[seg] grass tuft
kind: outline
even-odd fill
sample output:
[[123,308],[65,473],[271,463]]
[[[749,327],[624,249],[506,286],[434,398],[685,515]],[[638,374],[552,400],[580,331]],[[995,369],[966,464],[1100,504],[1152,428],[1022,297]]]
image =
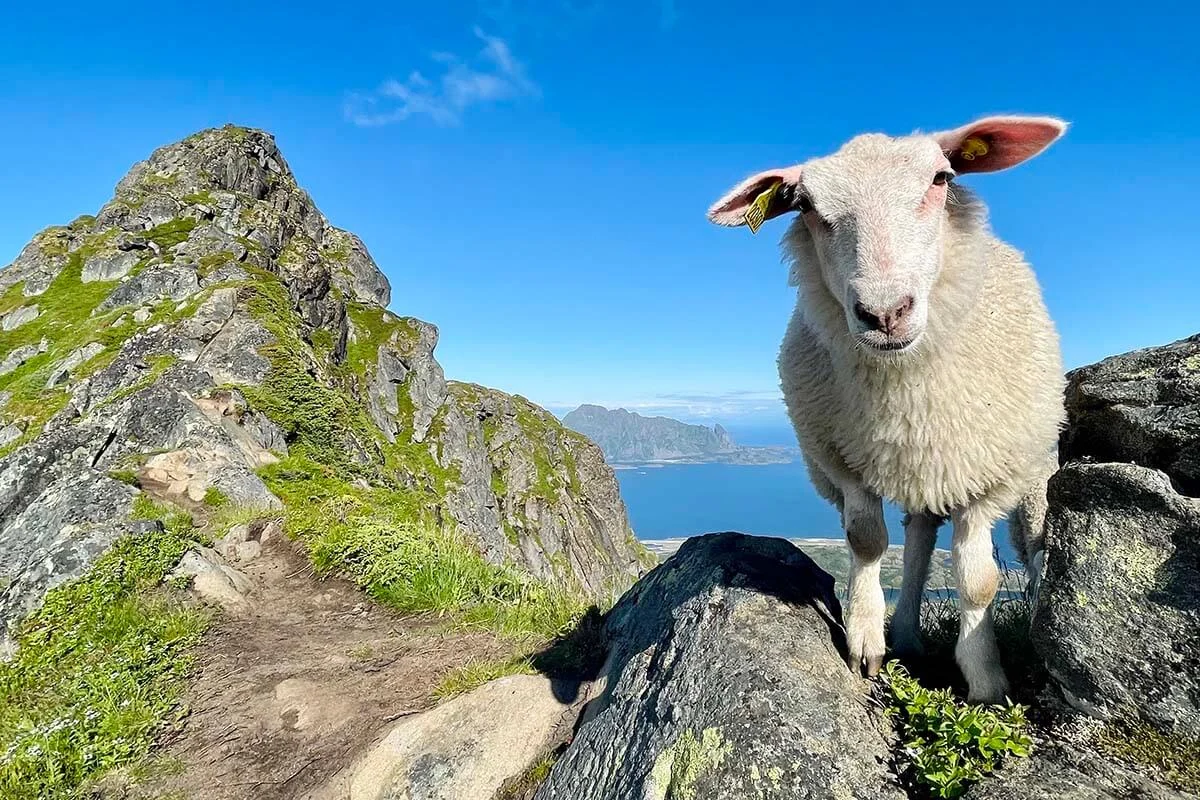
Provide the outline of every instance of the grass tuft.
[[537,672],[528,656],[516,656],[504,659],[478,659],[463,666],[445,676],[434,691],[434,697],[440,701],[448,700],[471,691],[494,680],[512,675],[533,674]]

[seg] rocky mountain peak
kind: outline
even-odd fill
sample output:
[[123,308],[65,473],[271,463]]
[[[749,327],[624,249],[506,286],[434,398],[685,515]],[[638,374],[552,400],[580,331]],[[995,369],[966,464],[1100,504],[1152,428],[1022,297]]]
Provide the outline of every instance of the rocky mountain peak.
[[331,225],[299,184],[270,133],[225,125],[160,148],[131,168],[103,209],[39,233],[0,274],[0,645],[7,625],[37,606],[46,589],[82,572],[118,538],[131,533],[133,505],[142,494],[201,512],[214,497],[239,507],[269,509],[310,502],[315,483],[403,511],[404,524],[433,524],[462,536],[493,562],[517,565],[536,577],[598,594],[620,589],[640,571],[646,556],[635,544],[614,479],[598,448],[523,399],[447,381],[433,354],[439,336],[435,325],[389,312],[390,284],[358,237]]

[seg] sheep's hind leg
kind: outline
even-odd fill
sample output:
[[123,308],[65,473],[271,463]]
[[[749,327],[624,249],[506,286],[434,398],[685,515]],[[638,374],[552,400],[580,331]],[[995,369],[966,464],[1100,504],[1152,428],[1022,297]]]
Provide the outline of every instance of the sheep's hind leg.
[[846,623],[848,646],[848,665],[853,670],[861,670],[868,676],[876,676],[882,666],[885,653],[884,627],[886,608],[880,580],[880,564],[887,545],[887,535],[883,515],[881,499],[856,486],[842,488],[843,499],[842,510],[844,527],[851,552],[851,562],[846,613]]
[[997,515],[986,505],[976,503],[952,514],[954,528],[952,553],[959,597],[960,631],[955,653],[957,662],[968,684],[970,702],[1000,703],[1009,693],[1009,686],[1001,664],[993,626],[991,604],[998,588],[999,573],[993,557],[991,531]]
[[903,578],[900,597],[891,621],[891,645],[894,652],[902,657],[920,656],[924,651],[920,630],[920,610],[929,573],[931,556],[935,543],[937,530],[943,518],[924,513],[910,513],[904,518],[905,532]]

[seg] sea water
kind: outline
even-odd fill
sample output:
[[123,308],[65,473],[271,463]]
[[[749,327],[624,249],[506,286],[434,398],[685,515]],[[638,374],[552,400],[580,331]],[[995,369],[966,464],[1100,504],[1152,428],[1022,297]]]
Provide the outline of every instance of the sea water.
[[[685,537],[709,532],[730,531],[788,538],[843,538],[839,515],[834,507],[815,492],[802,461],[766,465],[690,464],[643,465],[618,468],[616,473],[632,526],[640,539],[646,540]],[[890,544],[903,543],[902,511],[892,504],[884,505]],[[1011,563],[1017,559],[1008,538],[1007,522],[999,522],[992,534],[999,557]],[[948,524],[939,529],[937,547],[949,549],[952,530]]]

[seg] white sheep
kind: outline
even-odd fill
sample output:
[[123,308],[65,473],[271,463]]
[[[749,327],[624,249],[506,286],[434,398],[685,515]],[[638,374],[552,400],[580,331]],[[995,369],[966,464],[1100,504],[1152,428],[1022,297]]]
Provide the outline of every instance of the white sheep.
[[897,502],[905,511],[904,580],[891,628],[892,649],[900,655],[920,652],[919,613],[937,528],[948,517],[953,523],[952,555],[959,596],[960,632],[955,654],[974,702],[997,702],[1009,692],[993,632],[991,605],[999,581],[990,538],[995,521],[1010,513],[1015,547],[1036,581],[1045,505],[1045,482],[1057,465],[1057,439],[1065,420],[1064,381],[1058,337],[1033,274],[1021,254],[990,233],[983,204],[954,180],[959,174],[1007,169],[1038,154],[1064,133],[1067,124],[1051,117],[989,117],[951,131],[896,137],[870,133],[853,138],[833,155],[751,176],[710,207],[709,220],[724,226],[757,225],[789,211],[799,212],[782,241],[798,298],[778,359],[784,398],[815,487],[840,510],[852,557],[845,617],[850,666],[876,675],[885,655],[885,601],[878,577],[887,541],[881,498]]

